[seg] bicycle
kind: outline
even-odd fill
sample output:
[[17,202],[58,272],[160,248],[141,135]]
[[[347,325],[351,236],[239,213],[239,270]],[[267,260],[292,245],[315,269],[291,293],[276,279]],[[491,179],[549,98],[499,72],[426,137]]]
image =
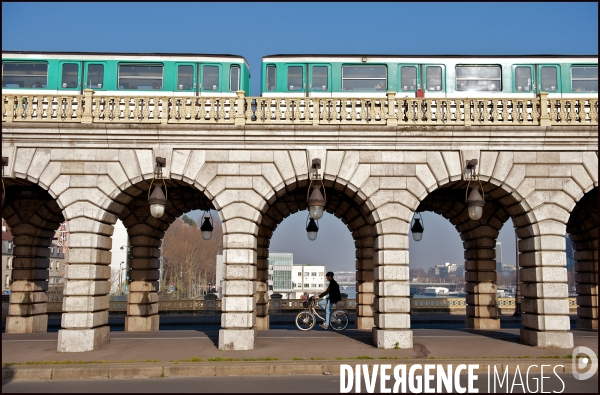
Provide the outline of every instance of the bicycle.
[[[296,316],[295,322],[298,329],[305,331],[310,330],[315,326],[316,322],[315,316],[324,321],[325,321],[325,318],[320,316],[315,309],[316,302],[313,296],[309,300],[302,301],[302,304],[305,310]],[[337,331],[343,331],[348,325],[349,321],[348,316],[344,310],[336,310],[331,312],[330,321],[330,326]]]

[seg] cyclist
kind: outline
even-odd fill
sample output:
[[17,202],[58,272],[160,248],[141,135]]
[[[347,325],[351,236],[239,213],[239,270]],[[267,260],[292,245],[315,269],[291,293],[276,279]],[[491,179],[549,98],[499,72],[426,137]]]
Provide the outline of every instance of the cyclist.
[[319,294],[319,298],[326,297],[318,303],[321,308],[326,311],[326,319],[324,323],[320,325],[323,329],[328,329],[330,321],[331,310],[333,305],[341,300],[341,295],[339,286],[337,282],[333,279],[335,273],[331,272],[327,272],[326,277],[329,282],[329,286],[323,293]]

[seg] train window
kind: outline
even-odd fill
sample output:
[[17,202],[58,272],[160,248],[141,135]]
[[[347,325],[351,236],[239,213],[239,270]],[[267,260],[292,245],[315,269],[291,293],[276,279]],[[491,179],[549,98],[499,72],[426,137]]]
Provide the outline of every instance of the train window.
[[442,68],[439,66],[426,66],[426,90],[431,91],[439,91],[443,89],[442,82]]
[[287,85],[289,90],[292,91],[303,90],[303,70],[302,66],[291,66],[287,68]]
[[417,70],[416,66],[401,66],[401,87],[402,91],[415,91],[417,84],[416,85],[417,77]]
[[102,64],[89,64],[87,72],[87,88],[96,88],[100,89],[103,87],[104,65]]
[[547,92],[556,91],[558,85],[557,80],[557,69],[552,66],[543,66],[540,68],[541,86],[541,90]]
[[192,89],[193,81],[193,71],[194,67],[190,65],[179,65],[177,71],[178,72],[177,77],[177,88],[180,90],[188,90]]
[[78,88],[79,73],[78,64],[72,63],[67,63],[62,65],[62,88]]
[[498,66],[456,66],[456,91],[501,91],[501,68]]
[[274,66],[267,66],[266,71],[266,82],[267,86],[266,87],[267,91],[275,91],[276,89],[276,67]]
[[532,88],[532,76],[531,67],[525,66],[517,66],[515,69],[515,84],[517,92],[531,92]]
[[328,66],[312,66],[312,90],[321,90],[325,91],[329,88],[328,79]]
[[234,92],[240,90],[240,67],[238,66],[232,66],[230,69],[230,85],[229,89]]
[[355,90],[364,91],[387,91],[387,70],[386,66],[342,66],[342,86],[345,91]]
[[44,63],[3,63],[2,78],[3,87],[12,88],[47,88],[48,72],[48,64]]
[[598,66],[575,66],[571,68],[571,76],[572,90],[576,92],[598,92]]
[[203,66],[202,71],[202,86],[204,90],[217,90],[219,86],[219,66]]
[[119,65],[119,73],[118,80],[119,89],[134,90],[141,90],[162,89],[163,85],[163,65]]

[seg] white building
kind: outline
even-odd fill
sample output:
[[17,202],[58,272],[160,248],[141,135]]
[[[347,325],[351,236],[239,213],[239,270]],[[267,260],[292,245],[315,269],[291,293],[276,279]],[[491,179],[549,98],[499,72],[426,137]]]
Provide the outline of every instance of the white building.
[[326,267],[323,265],[306,265],[294,264],[292,270],[292,292],[290,298],[298,299],[303,295],[314,295],[323,292],[326,288],[325,280]]
[[312,295],[320,293],[325,290],[325,276],[326,270],[325,266],[293,264],[293,253],[284,253],[272,252],[269,255],[268,284],[268,294],[279,293],[285,299],[299,299],[303,294]]
[[128,283],[129,262],[128,258],[129,250],[129,239],[127,231],[123,223],[118,219],[114,226],[114,230],[112,238],[111,261],[111,279],[110,277],[111,288],[110,293],[118,295],[121,294],[127,294],[129,290]]

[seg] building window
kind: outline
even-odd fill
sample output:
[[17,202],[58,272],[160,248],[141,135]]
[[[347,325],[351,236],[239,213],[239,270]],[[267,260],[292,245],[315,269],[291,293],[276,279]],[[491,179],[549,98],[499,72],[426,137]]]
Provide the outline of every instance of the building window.
[[319,272],[319,276],[323,276],[323,272]]
[[311,272],[311,276],[315,277],[317,274],[316,272]]
[[593,67],[572,67],[571,70],[572,86],[572,90],[576,92],[598,92],[598,67],[597,66]]
[[235,92],[236,91],[240,90],[240,67],[238,66],[232,66],[230,69],[230,90]]
[[306,277],[310,276],[309,275],[309,272],[305,272],[304,275]]
[[493,91],[497,92],[501,91],[501,68],[498,66],[458,66],[456,69],[456,90],[461,91]]
[[128,90],[142,90],[163,89],[163,65],[119,65],[119,74],[118,78],[119,84],[119,89]]
[[3,63],[2,78],[3,87],[10,88],[47,88],[48,72],[48,65],[45,63],[14,63]]
[[304,288],[309,288],[309,284],[304,284]]
[[298,276],[302,276],[302,273],[300,272],[298,272]]
[[342,84],[343,90],[348,91],[354,90],[363,91],[387,91],[387,68],[384,66],[342,66]]
[[10,279],[9,275],[5,275],[5,286],[8,287],[9,285]]

